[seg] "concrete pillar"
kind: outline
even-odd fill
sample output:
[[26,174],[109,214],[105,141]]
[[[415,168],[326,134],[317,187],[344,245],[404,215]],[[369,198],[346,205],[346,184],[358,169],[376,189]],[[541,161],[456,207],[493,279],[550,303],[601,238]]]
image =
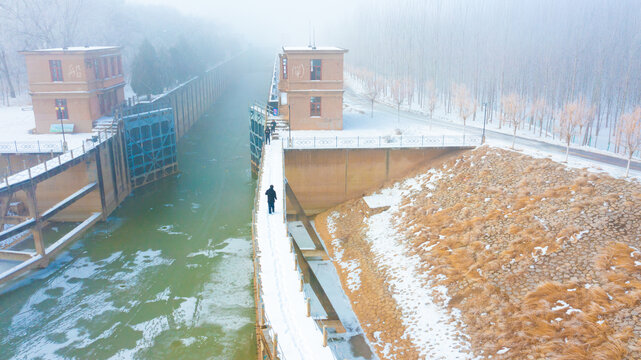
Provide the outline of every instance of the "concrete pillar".
[[95,149],[96,173],[100,195],[102,216],[102,221],[106,220],[108,212],[106,204],[106,199],[105,195],[103,174],[101,154],[101,149],[102,145],[98,145]]
[[[33,185],[25,190],[27,197],[27,207],[29,212],[29,216],[35,220],[35,223],[31,230],[33,236],[35,249],[38,254],[43,256],[43,258],[46,256],[42,233],[42,222],[41,222],[37,206],[36,188],[36,184],[31,184]],[[40,266],[44,267],[46,266],[47,260]]]
[[6,215],[9,209],[10,203],[11,203],[12,193],[10,193],[7,195],[0,196],[0,231],[4,228],[5,220]]

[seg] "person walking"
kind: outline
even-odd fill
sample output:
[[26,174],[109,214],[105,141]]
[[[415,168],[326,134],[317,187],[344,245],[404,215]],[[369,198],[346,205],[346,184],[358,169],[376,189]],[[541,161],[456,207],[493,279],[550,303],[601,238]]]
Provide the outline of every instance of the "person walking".
[[266,127],[265,132],[265,140],[266,144],[270,144],[271,137],[271,133],[269,127]]
[[273,185],[270,185],[270,187],[265,193],[265,195],[267,195],[268,206],[268,210],[269,214],[271,214],[275,212],[275,201],[277,198],[277,196]]
[[275,129],[277,124],[275,120],[272,120],[271,125],[271,133],[275,133]]

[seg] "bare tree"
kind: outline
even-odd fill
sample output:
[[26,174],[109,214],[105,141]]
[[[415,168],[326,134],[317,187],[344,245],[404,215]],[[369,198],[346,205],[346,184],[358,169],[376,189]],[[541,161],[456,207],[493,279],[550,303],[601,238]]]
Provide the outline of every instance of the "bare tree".
[[[457,108],[450,83],[455,82],[467,85],[473,98],[489,105],[488,121],[493,122],[493,115],[500,116],[500,99],[503,94],[517,93],[537,110],[537,115],[532,114],[531,125],[538,124],[538,136],[558,136],[559,117],[550,116],[575,99],[584,97],[587,103],[597,105],[594,121],[583,126],[581,142],[594,146],[589,137],[595,135],[614,139],[620,114],[630,109],[641,100],[641,40],[641,23],[637,19],[641,9],[641,1],[625,0],[615,2],[599,1],[582,2],[579,8],[570,1],[549,2],[544,6],[537,0],[523,0],[516,3],[503,0],[485,0],[481,2],[452,1],[420,1],[380,2],[359,10],[358,16],[345,22],[344,43],[351,50],[349,62],[398,79],[411,74],[421,91],[426,90],[424,86],[428,79],[432,81],[448,112]],[[476,56],[463,56],[472,48]],[[598,14],[608,13],[607,22]],[[543,109],[533,104],[545,103]],[[503,122],[499,117],[499,126],[503,128]]]
[[517,93],[512,93],[508,95],[502,97],[502,103],[506,120],[510,123],[513,128],[513,136],[512,149],[514,149],[516,136],[517,131],[523,119],[524,112],[525,108],[525,102]]
[[411,110],[411,108],[415,93],[415,82],[413,78],[409,77],[405,77],[403,80],[403,86],[409,109]]
[[366,94],[371,103],[371,116],[373,119],[373,113],[375,100],[379,97],[381,93],[381,89],[383,85],[381,80],[378,78],[377,74],[368,71],[365,75]]
[[472,101],[469,91],[465,85],[461,84],[453,84],[452,89],[453,87],[454,100],[460,116],[463,119],[464,131],[466,126],[466,120],[472,113],[474,107]]
[[628,177],[632,157],[641,147],[641,107],[637,106],[634,110],[628,113],[625,113],[620,116],[620,121],[619,132],[617,139],[618,144],[626,149],[626,154],[628,158],[625,176]]
[[566,152],[565,161],[567,162],[569,155],[569,150],[572,139],[576,133],[578,128],[580,128],[588,119],[592,110],[588,107],[583,99],[569,103],[565,105],[559,115],[559,129],[560,137],[563,138],[566,143]]
[[0,45],[0,71],[4,77],[6,83],[9,89],[9,94],[11,98],[15,98],[16,96],[15,90],[13,84],[11,77],[11,74],[9,68],[7,64],[7,60],[5,51]]
[[[531,104],[530,109],[530,115],[538,126],[539,128],[539,136],[541,138],[544,125],[542,124],[545,116],[546,106],[545,98],[539,97]],[[536,124],[535,126],[534,131],[536,132]],[[546,134],[547,136],[547,131]]]
[[433,115],[437,104],[438,98],[438,94],[436,90],[432,81],[430,81],[426,84],[427,102],[428,110],[430,122],[430,130],[431,130],[433,119]]
[[404,83],[401,79],[397,79],[392,82],[391,87],[391,94],[395,104],[397,105],[397,123],[400,124],[400,106],[405,100],[406,92]]

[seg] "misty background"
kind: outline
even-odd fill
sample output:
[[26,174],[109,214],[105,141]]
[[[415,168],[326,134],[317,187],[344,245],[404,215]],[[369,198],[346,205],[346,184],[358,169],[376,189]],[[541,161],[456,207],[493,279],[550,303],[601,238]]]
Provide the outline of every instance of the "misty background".
[[601,136],[607,140],[609,148],[621,116],[641,104],[641,2],[634,0],[519,0],[491,0],[311,1],[281,0],[277,1],[133,0],[4,0],[0,7],[0,104],[11,104],[12,89],[18,97],[26,92],[26,77],[23,58],[16,52],[23,49],[92,45],[122,45],[126,74],[135,77],[145,68],[156,75],[156,84],[136,92],[161,92],[242,51],[259,48],[277,52],[282,45],[307,45],[311,40],[319,45],[333,45],[347,48],[346,67],[349,74],[377,97],[392,97],[408,106],[429,107],[430,99],[450,112],[461,111],[463,97],[473,120],[484,105],[492,109],[489,121],[511,122],[503,103],[516,101],[518,116],[532,131],[556,137],[562,110],[568,103],[583,104],[586,116],[574,141],[589,146]]

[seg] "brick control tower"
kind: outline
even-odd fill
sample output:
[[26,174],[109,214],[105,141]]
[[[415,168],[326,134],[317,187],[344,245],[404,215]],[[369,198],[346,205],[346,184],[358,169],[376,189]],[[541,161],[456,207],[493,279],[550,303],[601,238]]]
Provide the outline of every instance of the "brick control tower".
[[124,100],[124,79],[121,56],[121,48],[116,46],[87,46],[37,50],[20,52],[25,57],[37,133],[66,132],[91,133],[93,126],[93,122],[101,117],[110,116],[113,107]]
[[289,47],[285,46],[279,56],[280,66],[279,93],[279,113],[289,117],[291,130],[341,130],[343,126],[343,60],[346,49],[335,47]]

